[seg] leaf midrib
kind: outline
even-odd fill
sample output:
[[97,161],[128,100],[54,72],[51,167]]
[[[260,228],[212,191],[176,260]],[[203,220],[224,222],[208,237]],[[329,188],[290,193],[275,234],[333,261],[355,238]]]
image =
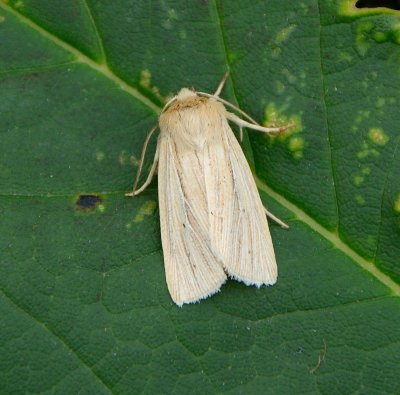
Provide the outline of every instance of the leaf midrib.
[[327,240],[332,243],[334,247],[342,252],[365,270],[366,270],[382,283],[388,287],[396,296],[400,296],[400,285],[396,283],[388,276],[378,269],[372,262],[367,260],[346,244],[341,240],[338,233],[330,231],[321,225],[297,206],[289,201],[266,185],[265,183],[255,176],[257,187],[270,196],[280,204],[295,215],[297,219],[308,225],[312,229],[317,232]]
[[[362,268],[366,270],[378,280],[389,288],[395,296],[400,296],[400,285],[396,283],[388,276],[381,271],[371,262],[362,257],[340,239],[338,233],[332,232],[325,228],[316,221],[297,206],[292,203],[269,187],[255,176],[258,187],[295,215],[299,219],[332,243],[335,247],[349,257]],[[97,63],[75,48],[49,32],[28,18],[2,2],[0,2],[0,7],[17,17],[25,24],[45,37],[56,45],[73,54],[79,62],[85,64],[100,73],[113,82],[123,90],[153,110],[158,116],[162,109],[133,87],[120,78],[112,72],[105,62],[101,64]],[[223,48],[226,56],[226,47]],[[218,10],[216,10],[217,15],[218,17]]]
[[11,7],[0,1],[0,7],[14,15],[25,24],[30,27],[61,48],[71,53],[75,56],[77,61],[90,67],[100,73],[120,87],[121,89],[140,101],[154,111],[157,115],[161,112],[161,108],[154,103],[136,89],[130,85],[113,73],[106,63],[97,63],[81,52],[72,46],[46,30],[28,18],[21,14]]

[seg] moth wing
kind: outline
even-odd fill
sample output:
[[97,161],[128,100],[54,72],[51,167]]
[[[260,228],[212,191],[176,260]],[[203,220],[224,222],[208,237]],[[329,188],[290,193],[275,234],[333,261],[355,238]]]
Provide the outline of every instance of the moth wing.
[[160,149],[158,176],[159,206],[160,214],[161,234],[167,285],[173,301],[178,305],[185,303],[191,303],[207,297],[218,291],[227,278],[220,259],[211,248],[209,230],[209,222],[204,180],[204,169],[194,150],[180,149],[181,145],[174,142],[172,137],[164,135],[159,139]]
[[218,168],[220,173],[217,177],[224,182],[218,182],[219,186],[217,193],[210,193],[209,199],[211,210],[219,212],[220,216],[210,216],[212,238],[215,249],[221,254],[225,270],[234,278],[243,282],[248,285],[273,285],[277,279],[277,266],[272,242],[264,209],[252,173],[241,148],[228,123],[222,122],[222,137],[224,148],[224,155],[216,154],[213,169]]

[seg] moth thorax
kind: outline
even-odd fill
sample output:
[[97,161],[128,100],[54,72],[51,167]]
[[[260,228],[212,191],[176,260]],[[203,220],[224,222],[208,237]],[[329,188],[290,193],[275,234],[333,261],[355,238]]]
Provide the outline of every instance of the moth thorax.
[[187,88],[182,88],[179,92],[177,96],[177,100],[179,101],[183,101],[188,99],[197,97],[197,94],[189,89]]

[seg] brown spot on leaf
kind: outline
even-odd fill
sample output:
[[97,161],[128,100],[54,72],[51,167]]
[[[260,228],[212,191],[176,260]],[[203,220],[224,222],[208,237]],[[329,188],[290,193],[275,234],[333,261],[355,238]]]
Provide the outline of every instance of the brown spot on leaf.
[[102,202],[102,198],[98,195],[92,194],[82,194],[84,195],[79,195],[79,196],[76,202],[76,205],[79,210],[87,211],[91,211],[96,209]]
[[400,0],[357,0],[355,6],[358,8],[375,8],[380,7],[387,8],[395,10],[400,10]]

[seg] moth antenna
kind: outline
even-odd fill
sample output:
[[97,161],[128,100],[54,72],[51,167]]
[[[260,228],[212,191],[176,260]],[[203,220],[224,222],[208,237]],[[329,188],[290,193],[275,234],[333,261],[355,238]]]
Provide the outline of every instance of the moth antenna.
[[147,147],[149,143],[151,137],[158,127],[157,123],[149,132],[146,137],[143,147],[137,173],[133,187],[132,192],[126,193],[125,196],[134,196],[138,193],[135,193],[139,180],[142,170],[146,152],[147,151]]
[[177,95],[173,97],[164,105],[164,106],[161,112],[162,114],[175,100],[176,102],[177,96]]
[[242,115],[254,124],[260,126],[257,122],[246,113],[242,110],[231,103],[225,100],[218,96],[213,95],[203,92],[196,92],[198,95],[210,98],[212,98],[222,103],[227,106],[232,108],[236,111]]
[[228,112],[226,114],[227,119],[235,123],[240,127],[243,127],[259,131],[266,133],[278,133],[286,130],[289,128],[293,127],[294,125],[293,123],[279,127],[265,127],[258,124],[254,124],[246,121],[236,115],[236,114]]
[[223,77],[223,78],[218,86],[216,92],[215,90],[214,96],[219,97],[220,94],[224,86],[229,75],[229,72],[226,72]]

